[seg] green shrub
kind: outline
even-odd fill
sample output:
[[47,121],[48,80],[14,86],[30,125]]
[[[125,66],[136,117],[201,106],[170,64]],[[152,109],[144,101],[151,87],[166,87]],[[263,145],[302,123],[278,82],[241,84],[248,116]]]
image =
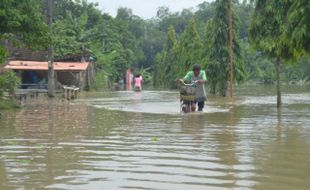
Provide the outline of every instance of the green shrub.
[[5,51],[4,47],[0,46],[0,64],[4,63],[5,59],[7,55],[6,51]]
[[148,85],[151,84],[152,84],[153,79],[152,74],[153,73],[149,72],[150,68],[146,68],[148,69],[141,68],[138,73],[140,73],[143,78],[143,83]]
[[19,87],[21,83],[21,79],[20,78],[16,76],[15,72],[11,71],[7,71],[0,75],[0,95],[3,96],[3,92],[6,91],[8,91],[10,97],[13,98],[14,98],[15,94],[15,89]]
[[9,100],[0,100],[0,110],[11,109],[16,109],[21,108],[21,105],[16,102],[17,101]]
[[108,88],[109,84],[108,80],[108,76],[106,72],[104,71],[98,71],[95,76],[93,86],[92,84],[92,88],[96,90],[100,89],[104,89]]

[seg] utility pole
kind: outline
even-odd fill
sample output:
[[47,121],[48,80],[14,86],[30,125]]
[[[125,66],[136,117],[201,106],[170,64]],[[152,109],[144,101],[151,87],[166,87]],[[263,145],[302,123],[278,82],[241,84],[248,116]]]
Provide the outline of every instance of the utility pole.
[[[48,49],[48,96],[50,97],[54,97],[55,95],[55,77],[53,63],[54,59],[53,56],[53,46],[51,43]],[[53,9],[54,1],[52,0],[47,0],[48,7],[47,8],[47,21],[50,28],[50,30],[52,30],[53,14]]]
[[233,57],[232,53],[233,55],[232,48],[232,4],[231,0],[228,0],[229,6],[229,41],[230,57],[230,96],[233,97],[233,90],[234,92],[233,85]]

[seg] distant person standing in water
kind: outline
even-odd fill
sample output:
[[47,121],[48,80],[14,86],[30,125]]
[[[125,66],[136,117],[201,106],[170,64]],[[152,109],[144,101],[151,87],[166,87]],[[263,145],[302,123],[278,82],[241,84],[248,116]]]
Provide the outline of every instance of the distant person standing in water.
[[142,89],[142,85],[143,79],[141,75],[139,74],[137,74],[134,79],[135,92],[136,91],[141,91]]
[[193,70],[188,72],[184,78],[180,79],[180,82],[184,84],[190,84],[195,83],[193,84],[197,85],[196,94],[196,99],[195,103],[198,103],[198,111],[203,111],[204,106],[207,95],[206,97],[205,83],[207,82],[207,79],[205,71],[202,71],[200,65],[196,64],[193,66]]

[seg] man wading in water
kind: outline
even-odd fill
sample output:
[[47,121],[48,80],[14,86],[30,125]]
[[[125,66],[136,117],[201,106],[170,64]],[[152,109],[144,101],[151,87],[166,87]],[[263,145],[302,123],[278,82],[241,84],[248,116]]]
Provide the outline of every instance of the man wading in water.
[[192,71],[189,71],[183,79],[179,79],[182,84],[193,84],[197,85],[196,92],[196,99],[195,104],[198,103],[198,111],[203,111],[204,106],[206,98],[205,84],[207,81],[207,79],[205,71],[201,71],[201,69],[200,65],[196,64],[195,64]]

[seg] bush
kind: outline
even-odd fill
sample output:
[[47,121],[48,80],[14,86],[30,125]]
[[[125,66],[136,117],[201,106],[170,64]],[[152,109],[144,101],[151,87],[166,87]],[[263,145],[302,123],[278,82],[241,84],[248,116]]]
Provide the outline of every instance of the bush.
[[7,55],[6,51],[5,51],[4,47],[0,46],[0,64],[4,63],[5,59]]
[[147,69],[141,68],[138,73],[140,73],[143,78],[143,83],[148,85],[151,84],[152,84],[153,78],[151,72],[149,72],[149,68]]
[[0,110],[11,109],[16,109],[21,108],[21,105],[14,101],[10,100],[0,100]]
[[3,92],[6,91],[8,91],[10,97],[13,98],[14,98],[15,94],[15,89],[19,87],[21,83],[21,82],[20,78],[16,76],[15,72],[11,71],[7,71],[0,75],[0,95],[3,96]]
[[108,76],[106,72],[104,71],[98,71],[95,76],[94,81],[94,85],[93,83],[92,88],[96,90],[100,89],[104,89],[108,88],[109,84],[108,83]]

